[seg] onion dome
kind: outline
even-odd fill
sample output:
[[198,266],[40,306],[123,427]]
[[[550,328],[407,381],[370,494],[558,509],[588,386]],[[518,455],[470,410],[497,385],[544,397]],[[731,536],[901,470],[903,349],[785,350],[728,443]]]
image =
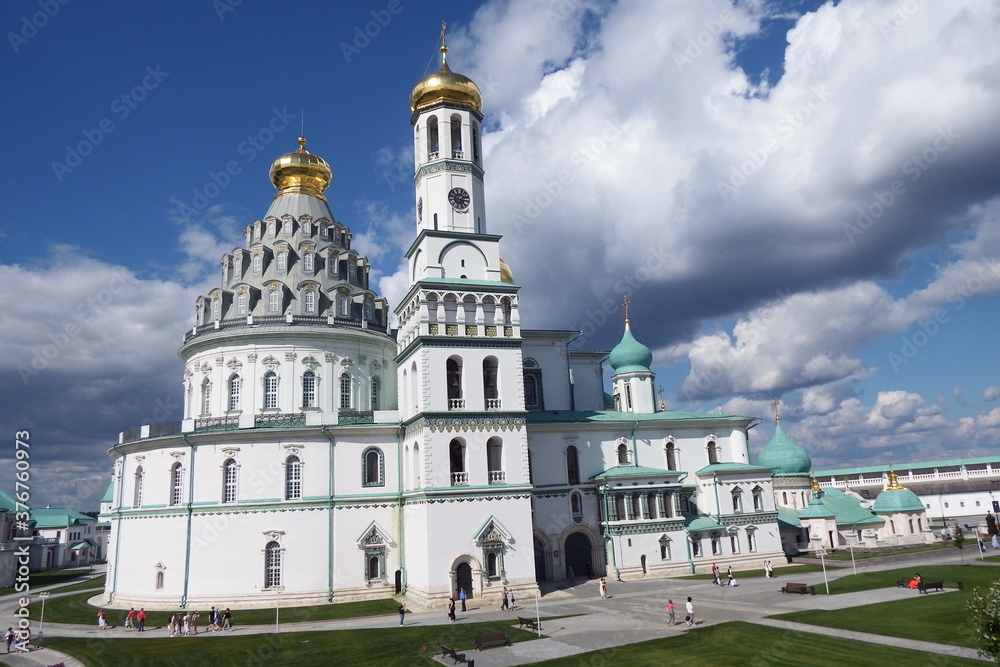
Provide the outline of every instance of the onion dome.
[[651,351],[644,345],[635,339],[630,330],[629,320],[626,315],[625,328],[622,339],[611,351],[608,360],[613,370],[617,373],[640,372],[650,372],[650,368],[653,358]]
[[811,458],[805,450],[788,436],[778,424],[771,440],[758,455],[757,465],[774,469],[774,474],[779,476],[798,475],[808,475],[811,469]]
[[500,281],[509,284],[515,284],[514,278],[511,270],[508,264],[500,257],[499,263],[500,275]]
[[410,97],[410,106],[412,113],[441,102],[461,103],[471,105],[477,112],[482,113],[482,96],[476,84],[466,76],[452,72],[448,66],[446,58],[448,48],[443,45],[440,50],[442,55],[442,63],[439,71],[423,78],[413,88]]
[[888,485],[877,495],[872,508],[876,514],[892,514],[900,512],[917,511],[925,511],[925,506],[915,493],[899,484],[896,474],[891,470],[888,475]]
[[308,153],[304,147],[307,140],[303,137],[298,138],[299,147],[296,151],[282,155],[273,162],[270,169],[270,177],[273,184],[279,191],[278,195],[297,193],[308,194],[325,200],[323,193],[330,184],[332,177],[332,172],[327,162],[321,157]]

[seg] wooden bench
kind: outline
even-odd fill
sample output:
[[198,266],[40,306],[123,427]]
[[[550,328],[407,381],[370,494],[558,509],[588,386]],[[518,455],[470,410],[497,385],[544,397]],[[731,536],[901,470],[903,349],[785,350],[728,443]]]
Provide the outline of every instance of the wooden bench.
[[468,662],[464,653],[458,653],[451,648],[440,644],[442,651],[442,658],[446,657],[450,657],[454,660],[454,664]]
[[484,647],[497,646],[510,646],[511,642],[503,632],[479,635],[475,637],[476,648],[481,651]]
[[929,582],[921,581],[918,587],[919,593],[927,593],[930,591],[927,589],[934,589],[944,593],[943,582]]
[[815,595],[815,587],[802,583],[789,583],[781,588],[781,593],[795,593]]
[[522,628],[526,626],[530,629],[534,631],[540,630],[540,623],[528,618],[522,617],[518,617],[519,623],[519,628]]

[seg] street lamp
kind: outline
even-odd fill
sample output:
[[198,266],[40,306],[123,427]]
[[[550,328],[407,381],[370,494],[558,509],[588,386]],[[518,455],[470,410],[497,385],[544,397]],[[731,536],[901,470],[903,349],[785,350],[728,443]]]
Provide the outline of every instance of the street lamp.
[[814,550],[814,554],[820,557],[824,575],[824,581],[827,595],[830,595],[827,573],[825,562],[825,556],[827,553],[822,542],[822,537],[818,536],[812,540],[816,542],[816,547]]
[[37,635],[36,639],[36,643],[41,642],[43,635],[44,612],[45,604],[45,600],[50,596],[50,592],[42,592],[37,595],[41,600],[41,608],[39,626]]
[[276,605],[275,628],[275,633],[279,633],[279,620],[280,598],[280,593],[283,589],[282,585],[274,588],[276,595]]

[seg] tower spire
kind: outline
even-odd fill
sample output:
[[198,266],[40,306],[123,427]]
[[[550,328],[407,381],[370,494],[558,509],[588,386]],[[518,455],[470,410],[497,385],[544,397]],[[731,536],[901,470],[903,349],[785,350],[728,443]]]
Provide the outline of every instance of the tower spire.
[[441,26],[441,30],[440,34],[441,40],[441,44],[440,51],[442,55],[442,69],[447,65],[447,53],[448,49],[446,45],[446,29],[447,25],[445,21],[442,21]]
[[771,403],[774,408],[776,425],[780,427],[780,417],[778,405],[779,406],[781,402],[776,396]]
[[623,299],[622,306],[624,310],[625,329],[630,330],[629,308],[630,301],[628,298],[627,294],[623,295]]

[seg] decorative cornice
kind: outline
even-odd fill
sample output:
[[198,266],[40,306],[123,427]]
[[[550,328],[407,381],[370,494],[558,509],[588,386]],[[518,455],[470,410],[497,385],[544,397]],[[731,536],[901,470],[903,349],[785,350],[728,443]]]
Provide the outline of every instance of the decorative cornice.
[[448,171],[470,173],[482,178],[484,173],[482,169],[473,163],[444,160],[422,166],[417,172],[415,176],[415,184],[418,185],[424,176],[437,173],[444,171]]

